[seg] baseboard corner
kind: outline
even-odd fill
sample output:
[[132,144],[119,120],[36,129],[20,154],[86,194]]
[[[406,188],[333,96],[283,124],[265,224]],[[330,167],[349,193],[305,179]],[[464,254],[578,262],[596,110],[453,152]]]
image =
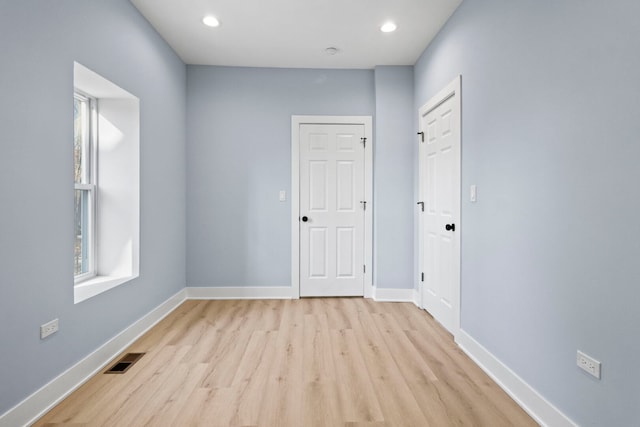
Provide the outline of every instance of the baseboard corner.
[[419,289],[414,288],[413,291],[412,297],[412,301],[416,307],[421,308],[422,310],[421,302],[421,298]]
[[413,289],[401,288],[381,288],[377,287],[373,289],[373,297],[374,301],[381,302],[413,302]]

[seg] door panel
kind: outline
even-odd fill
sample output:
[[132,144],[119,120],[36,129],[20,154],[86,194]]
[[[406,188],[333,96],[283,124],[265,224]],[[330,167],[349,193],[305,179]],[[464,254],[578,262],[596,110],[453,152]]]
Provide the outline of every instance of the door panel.
[[353,161],[337,161],[336,188],[337,199],[336,208],[339,211],[347,211],[354,212],[356,200],[354,198],[355,194],[355,190],[354,186],[355,182],[355,166]]
[[326,227],[308,227],[309,239],[309,267],[308,269],[310,277],[317,278],[327,278],[328,254],[328,231]]
[[310,161],[308,167],[308,173],[309,177],[308,184],[309,201],[308,210],[311,212],[326,211],[328,204],[327,179],[328,181],[327,162],[325,161]]
[[336,255],[337,263],[337,270],[336,275],[340,278],[354,278],[356,269],[355,264],[356,261],[355,256],[356,244],[355,240],[356,234],[353,227],[338,227],[336,231],[337,241],[337,251]]
[[[459,299],[458,295],[459,283],[459,255],[460,177],[459,98],[459,93],[455,93],[430,109],[426,106],[420,110],[420,130],[425,133],[425,140],[420,147],[420,187],[421,199],[425,202],[424,211],[421,215],[420,258],[421,269],[424,274],[424,282],[422,286],[422,306],[428,311],[447,329],[453,332],[457,322]],[[456,224],[455,230],[446,230],[447,224]]]
[[364,291],[364,207],[361,203],[364,199],[364,150],[362,142],[364,125],[304,124],[300,126],[300,216],[309,220],[300,222],[300,296],[362,296]]

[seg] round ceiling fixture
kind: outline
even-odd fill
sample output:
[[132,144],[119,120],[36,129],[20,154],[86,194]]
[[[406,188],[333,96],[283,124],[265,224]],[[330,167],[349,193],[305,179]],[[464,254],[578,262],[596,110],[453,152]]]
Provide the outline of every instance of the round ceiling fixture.
[[204,24],[205,25],[211,27],[218,27],[220,24],[218,20],[215,16],[211,15],[210,15],[203,17],[202,21]]
[[339,54],[339,49],[335,47],[329,47],[325,49],[325,51],[326,55],[331,56],[336,55],[338,52]]
[[383,24],[380,28],[381,31],[387,33],[395,31],[397,27],[395,23],[391,22],[386,22],[388,23]]

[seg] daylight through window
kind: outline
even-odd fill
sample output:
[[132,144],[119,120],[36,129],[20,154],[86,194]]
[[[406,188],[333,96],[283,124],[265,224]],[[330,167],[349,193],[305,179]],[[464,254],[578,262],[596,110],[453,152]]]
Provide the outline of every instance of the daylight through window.
[[95,99],[76,92],[74,96],[74,168],[75,186],[74,209],[74,274],[76,282],[95,275],[95,222],[96,184],[95,179],[96,175],[94,138],[95,134]]

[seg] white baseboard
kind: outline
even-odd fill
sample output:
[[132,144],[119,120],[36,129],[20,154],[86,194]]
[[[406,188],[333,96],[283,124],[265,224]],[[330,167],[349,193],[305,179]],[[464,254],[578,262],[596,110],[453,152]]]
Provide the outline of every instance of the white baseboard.
[[542,426],[557,427],[578,427],[575,423],[547,400],[509,368],[462,329],[456,335],[456,342],[467,355],[481,368],[538,423]]
[[374,288],[373,293],[373,300],[381,302],[413,302],[413,289],[405,289],[383,288]]
[[41,388],[4,414],[0,416],[0,427],[12,427],[29,425],[33,423],[106,366],[110,361],[138,339],[142,335],[174,310],[186,299],[187,292],[183,289],[177,293],[109,341]]
[[412,302],[417,306],[417,307],[422,309],[421,302],[421,298],[419,289],[415,289],[414,287],[413,292]]
[[219,300],[228,299],[292,299],[292,287],[186,287],[187,299],[215,299]]

